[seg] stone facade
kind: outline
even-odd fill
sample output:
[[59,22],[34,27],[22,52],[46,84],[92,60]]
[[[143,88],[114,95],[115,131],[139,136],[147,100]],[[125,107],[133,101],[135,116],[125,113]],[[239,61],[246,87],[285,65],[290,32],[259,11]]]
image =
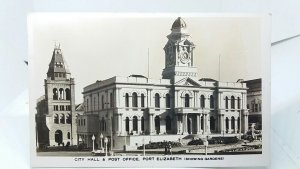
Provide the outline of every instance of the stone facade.
[[172,24],[171,34],[167,36],[168,41],[164,48],[165,54],[165,67],[162,73],[162,80],[150,79],[140,75],[132,75],[128,77],[113,77],[107,80],[99,81],[85,87],[83,93],[85,109],[84,114],[77,119],[85,122],[78,126],[78,134],[82,141],[91,145],[91,137],[95,134],[97,146],[101,144],[100,137],[101,133],[110,140],[109,145],[113,148],[120,148],[125,145],[129,147],[135,147],[142,144],[142,140],[147,141],[179,140],[189,135],[196,135],[199,137],[205,137],[208,135],[236,135],[247,132],[248,128],[247,91],[246,83],[234,82],[221,82],[211,79],[202,79],[198,80],[197,73],[197,69],[194,65],[194,56],[193,51],[195,47],[186,29],[186,24],[180,17]]
[[248,88],[247,95],[247,107],[249,110],[249,125],[255,123],[256,129],[261,130],[262,128],[262,80],[260,79],[253,79],[255,80],[244,81],[244,83],[246,83]]
[[77,145],[77,128],[76,119],[80,112],[75,111],[75,86],[74,79],[70,77],[71,75],[67,67],[62,54],[60,47],[56,46],[54,50],[47,74],[47,79],[44,80],[45,88],[45,95],[38,100],[37,107],[36,121],[37,127],[37,138],[38,146],[43,145],[43,146],[72,145]]

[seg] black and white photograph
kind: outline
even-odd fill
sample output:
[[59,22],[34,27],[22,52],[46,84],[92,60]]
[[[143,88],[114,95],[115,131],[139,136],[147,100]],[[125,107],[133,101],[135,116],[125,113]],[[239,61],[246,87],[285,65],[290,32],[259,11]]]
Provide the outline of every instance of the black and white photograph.
[[77,13],[34,13],[29,18],[29,42],[30,98],[29,102],[31,118],[31,156],[32,166],[43,167],[104,167],[169,166],[173,163],[183,167],[250,166],[249,160],[253,161],[254,165],[264,165],[268,155],[270,102],[269,87],[270,80],[268,67],[269,63],[268,28],[266,16],[256,15],[219,15],[183,14],[117,14],[91,13],[87,14]]

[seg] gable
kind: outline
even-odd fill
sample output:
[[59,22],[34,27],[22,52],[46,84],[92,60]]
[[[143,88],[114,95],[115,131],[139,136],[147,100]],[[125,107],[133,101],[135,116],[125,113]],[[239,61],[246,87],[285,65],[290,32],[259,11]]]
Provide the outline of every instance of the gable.
[[186,78],[184,78],[175,83],[175,85],[184,86],[198,87],[202,86],[201,85],[192,79],[188,77]]

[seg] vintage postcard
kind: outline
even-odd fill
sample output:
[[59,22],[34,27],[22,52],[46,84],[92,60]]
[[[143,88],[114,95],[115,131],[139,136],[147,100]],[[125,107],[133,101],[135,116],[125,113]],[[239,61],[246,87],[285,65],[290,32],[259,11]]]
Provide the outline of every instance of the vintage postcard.
[[269,164],[270,78],[270,42],[269,15],[199,14],[131,14],[85,13],[34,13],[28,17],[30,53],[29,68],[30,66],[31,160],[32,167],[208,167],[249,166],[264,166]]

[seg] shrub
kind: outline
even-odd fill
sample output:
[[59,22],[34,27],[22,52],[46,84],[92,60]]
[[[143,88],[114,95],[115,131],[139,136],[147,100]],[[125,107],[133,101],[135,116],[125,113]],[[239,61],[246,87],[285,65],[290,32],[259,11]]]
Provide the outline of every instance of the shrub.
[[188,141],[188,145],[203,145],[203,141],[200,139],[198,140],[193,140],[189,142]]
[[[177,142],[153,142],[149,144],[147,144],[145,145],[145,149],[155,149],[164,148],[168,145],[171,144],[172,149],[174,147],[180,147],[181,145],[181,143]],[[139,146],[138,149],[143,149],[143,146]]]

